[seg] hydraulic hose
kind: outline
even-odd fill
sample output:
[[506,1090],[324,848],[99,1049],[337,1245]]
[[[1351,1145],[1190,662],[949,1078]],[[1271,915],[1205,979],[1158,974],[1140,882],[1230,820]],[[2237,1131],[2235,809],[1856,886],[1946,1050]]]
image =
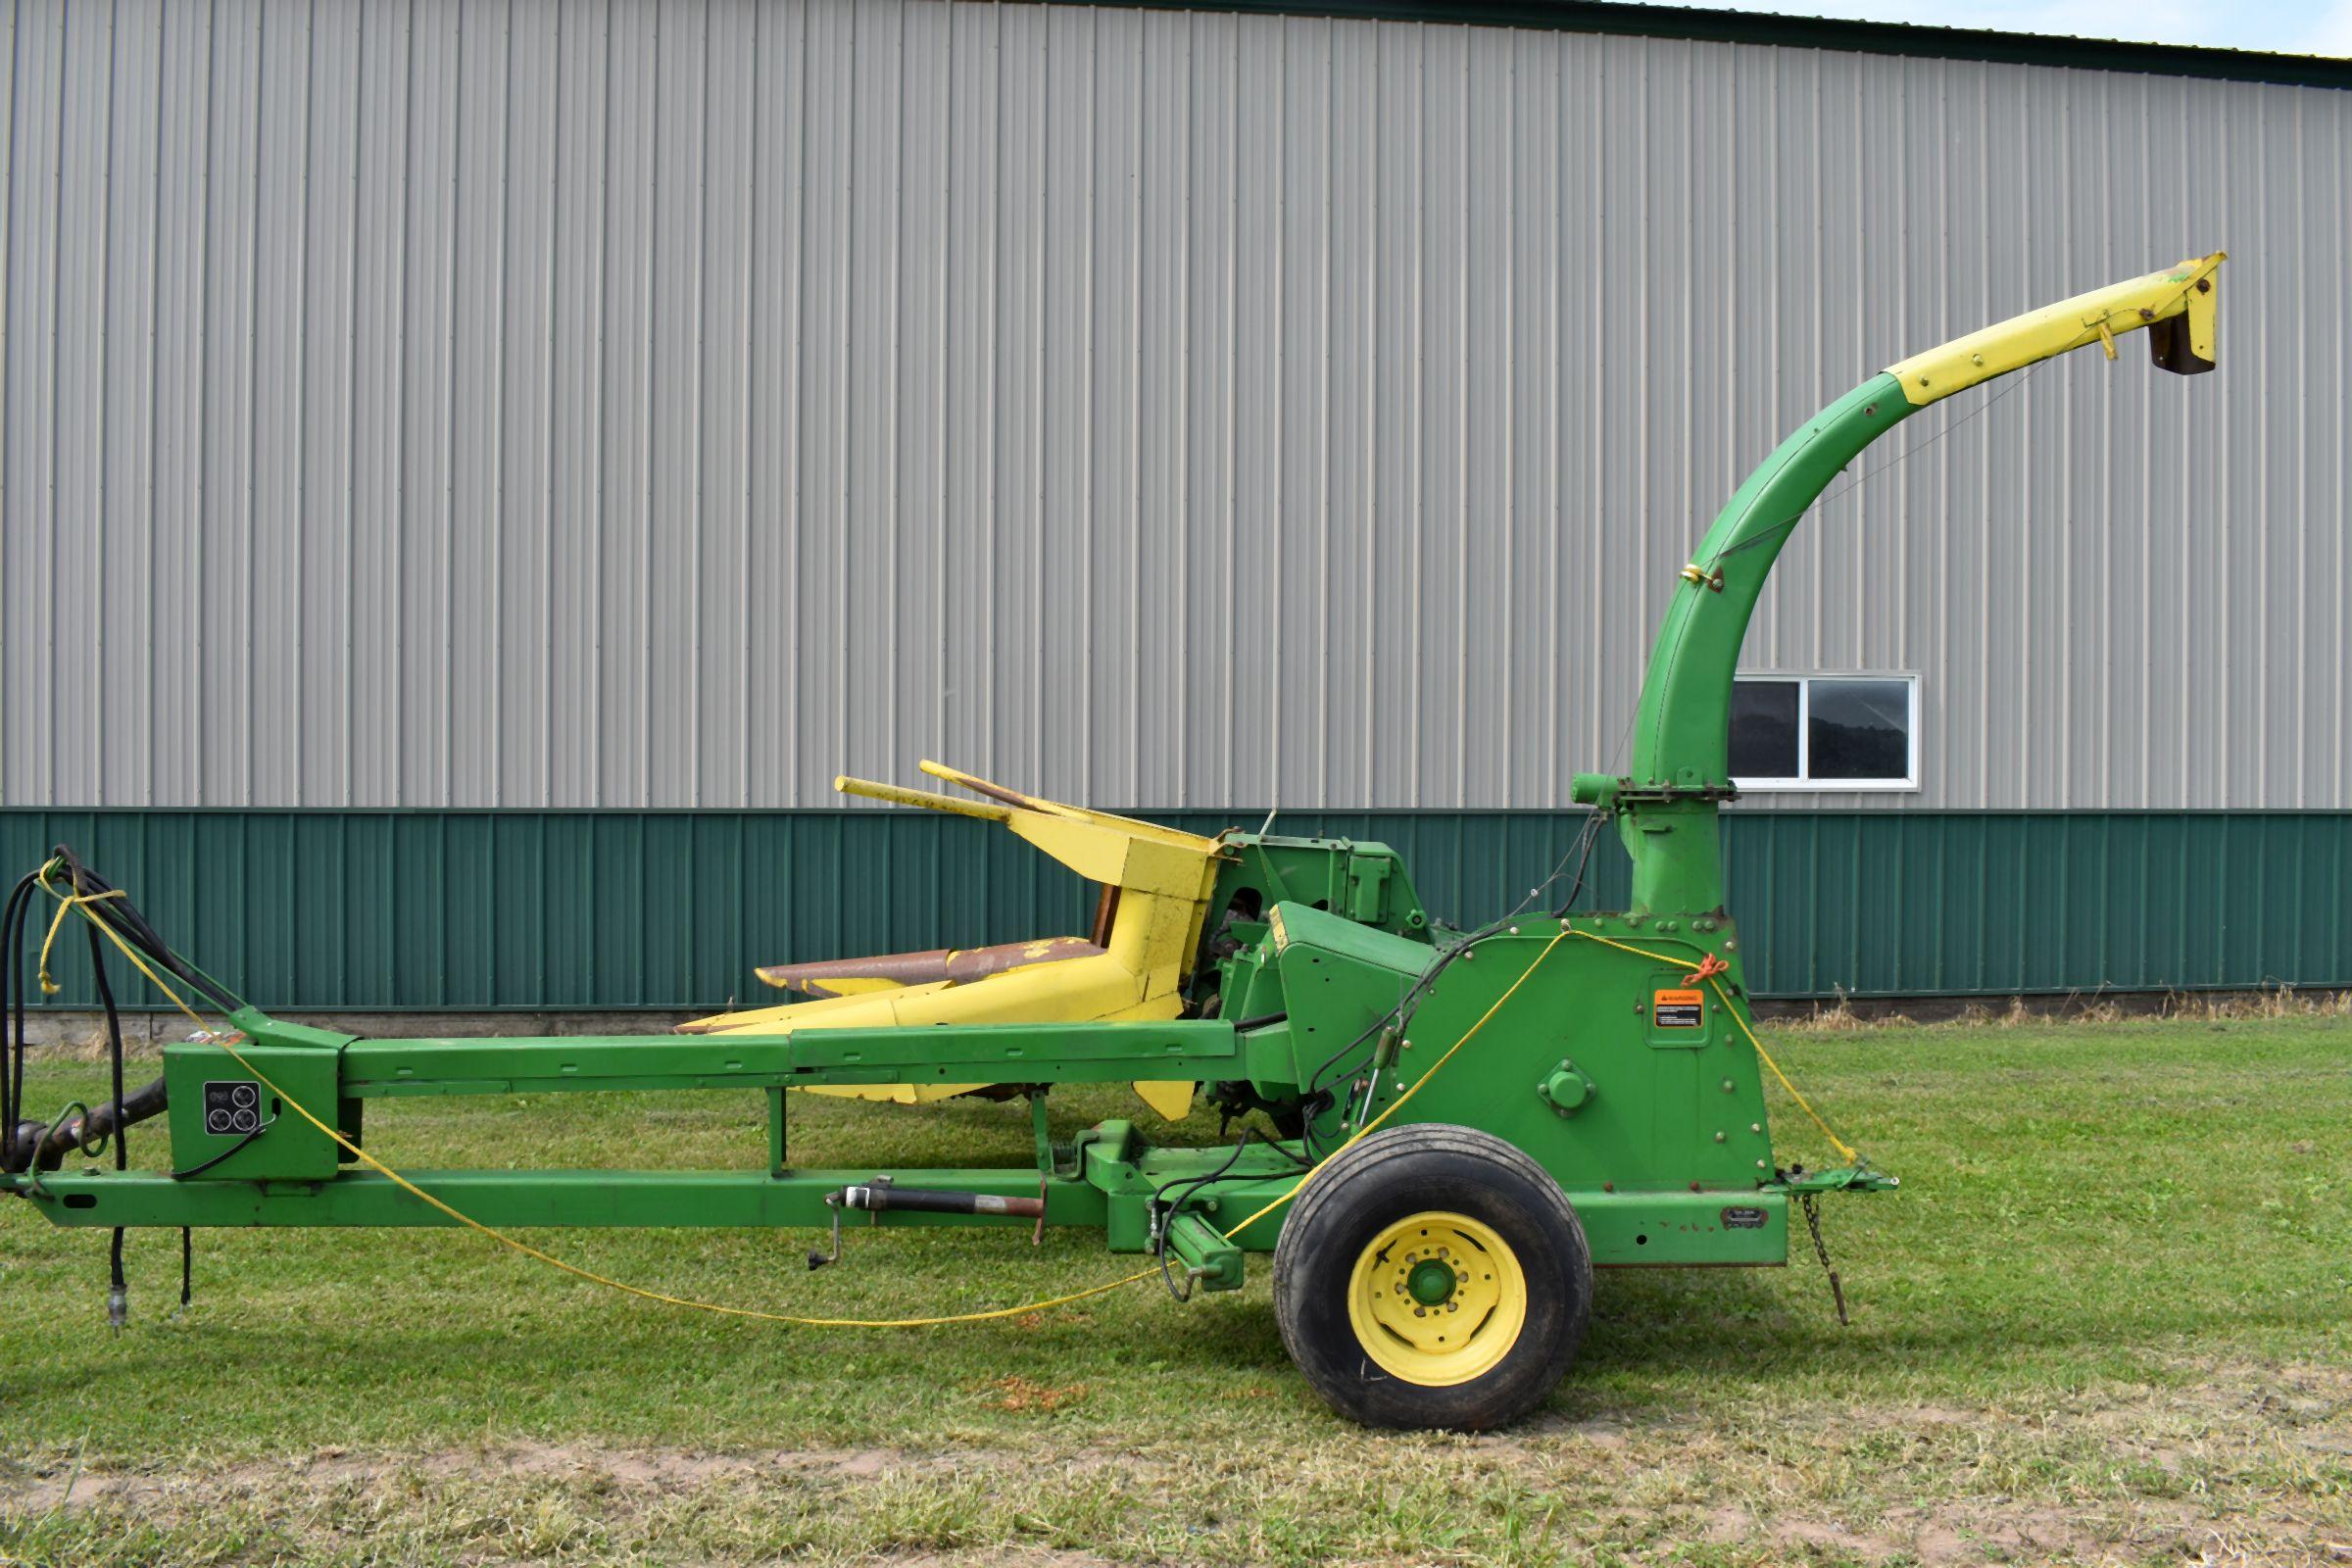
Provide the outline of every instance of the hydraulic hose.
[[[5,1156],[13,1143],[13,1134],[23,1114],[24,1068],[26,1046],[25,989],[23,972],[23,932],[25,912],[36,887],[36,876],[29,872],[17,882],[4,908],[0,908],[0,1156]],[[9,1162],[0,1157],[0,1166]]]
[[[24,1118],[28,1034],[25,1010],[31,988],[23,974],[24,942],[28,909],[49,866],[19,879],[0,914],[0,1021],[12,1038],[0,1038],[0,1171],[55,1170],[77,1150],[95,1151],[112,1141],[119,1170],[128,1165],[122,1133],[130,1125],[153,1118],[167,1108],[166,1079],[160,1075],[135,1091],[126,1091],[121,1019],[100,933],[94,925],[87,932],[95,990],[105,1015],[113,1099],[51,1125]],[[233,996],[173,955],[131,903],[84,865],[68,846],[54,848],[52,865],[62,862],[68,885],[75,897],[107,900],[107,922],[209,998],[234,1002]]]

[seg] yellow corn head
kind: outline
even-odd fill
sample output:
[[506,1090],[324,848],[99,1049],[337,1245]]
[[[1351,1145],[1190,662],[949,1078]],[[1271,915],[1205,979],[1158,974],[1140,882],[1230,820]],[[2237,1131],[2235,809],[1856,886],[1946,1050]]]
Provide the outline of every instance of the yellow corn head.
[[[842,793],[995,821],[1102,889],[1092,933],[970,950],[949,950],[774,966],[757,971],[767,984],[809,993],[814,1001],[717,1014],[679,1026],[682,1033],[787,1034],[798,1029],[970,1023],[1162,1020],[1178,1016],[1216,873],[1219,841],[1120,816],[1026,796],[926,760],[921,770],[983,797],[976,801],[848,777],[835,780]],[[913,1103],[989,1089],[985,1084],[905,1084],[813,1087],[812,1092]],[[1194,1083],[1145,1081],[1134,1086],[1146,1102],[1167,1119],[1180,1119],[1191,1108]]]

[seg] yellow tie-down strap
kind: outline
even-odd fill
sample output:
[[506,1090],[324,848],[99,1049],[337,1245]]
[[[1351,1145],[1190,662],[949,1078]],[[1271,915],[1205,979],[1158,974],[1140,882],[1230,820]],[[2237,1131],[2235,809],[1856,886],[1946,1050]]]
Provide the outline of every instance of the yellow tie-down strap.
[[[808,1316],[698,1299],[635,1285],[575,1264],[469,1216],[372,1155],[280,1088],[237,1051],[232,1037],[216,1036],[215,1043],[293,1112],[369,1169],[455,1222],[508,1249],[570,1276],[646,1301],[732,1317],[808,1328],[909,1329],[1001,1320],[1071,1304],[1161,1275],[1159,1264],[1077,1291],[1009,1306],[960,1313],[890,1319]],[[1481,1018],[1394,1102],[1305,1173],[1286,1192],[1222,1233],[1229,1241],[1261,1218],[1295,1200],[1338,1155],[1385,1123],[1474,1038],[1570,933],[1564,926]],[[100,915],[89,901],[68,898],[49,892],[97,926],[152,984],[201,1030],[206,1023]]]
[[[232,1035],[216,1035],[214,1043],[296,1114],[361,1163],[461,1226],[564,1274],[645,1301],[737,1318],[808,1328],[911,1329],[1000,1320],[1075,1303],[1161,1275],[1159,1264],[1077,1291],[1007,1306],[961,1313],[889,1319],[808,1316],[685,1298],[619,1280],[568,1261],[467,1215],[378,1159],[284,1091],[237,1051]],[[1573,935],[1669,965],[1684,961],[1569,928],[1566,922],[1490,1007],[1399,1096],[1304,1173],[1291,1188],[1221,1233],[1228,1242],[1270,1213],[1291,1202],[1341,1154],[1379,1128],[1406,1104],[1485,1028],[1563,941]],[[101,915],[94,901],[56,893],[43,878],[42,887],[69,908],[94,923],[137,970],[200,1029],[207,1028],[202,1018]],[[1806,1103],[1805,1107],[1846,1158],[1858,1157]],[[1764,1049],[1742,1021],[1742,1031],[1762,1055]],[[1716,990],[1730,1008],[1730,999],[1717,979]],[[1775,1065],[1775,1073],[1794,1095],[1793,1087]]]

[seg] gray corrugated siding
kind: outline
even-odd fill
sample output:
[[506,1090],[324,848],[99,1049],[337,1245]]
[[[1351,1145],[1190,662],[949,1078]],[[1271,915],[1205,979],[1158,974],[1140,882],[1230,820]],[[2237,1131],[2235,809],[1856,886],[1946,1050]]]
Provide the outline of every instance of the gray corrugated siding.
[[1973,419],[1983,396],[1923,417],[1871,460],[1910,453],[1800,531],[1746,651],[1750,665],[1922,671],[1927,807],[2339,807],[2347,802],[2345,390],[2332,366],[2352,239],[2351,93],[2112,74],[1446,25],[900,0],[621,4],[122,4],[22,3],[6,27],[5,358],[0,367],[0,676],[10,803],[111,806],[768,807],[821,804],[836,769],[903,776],[926,754],[1065,796],[1157,806],[1559,807],[1569,772],[1615,757],[1660,605],[1711,508],[1789,425],[1883,363],[2018,309],[2225,244],[2224,368],[2194,384],[2077,354]]

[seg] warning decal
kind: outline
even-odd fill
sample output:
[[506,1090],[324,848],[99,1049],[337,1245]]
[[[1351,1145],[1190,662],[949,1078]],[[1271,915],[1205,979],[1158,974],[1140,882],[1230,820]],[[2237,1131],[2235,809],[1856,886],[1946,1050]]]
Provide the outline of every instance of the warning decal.
[[1653,1022],[1656,1027],[1697,1029],[1703,1025],[1703,993],[1695,989],[1658,989],[1653,994]]

